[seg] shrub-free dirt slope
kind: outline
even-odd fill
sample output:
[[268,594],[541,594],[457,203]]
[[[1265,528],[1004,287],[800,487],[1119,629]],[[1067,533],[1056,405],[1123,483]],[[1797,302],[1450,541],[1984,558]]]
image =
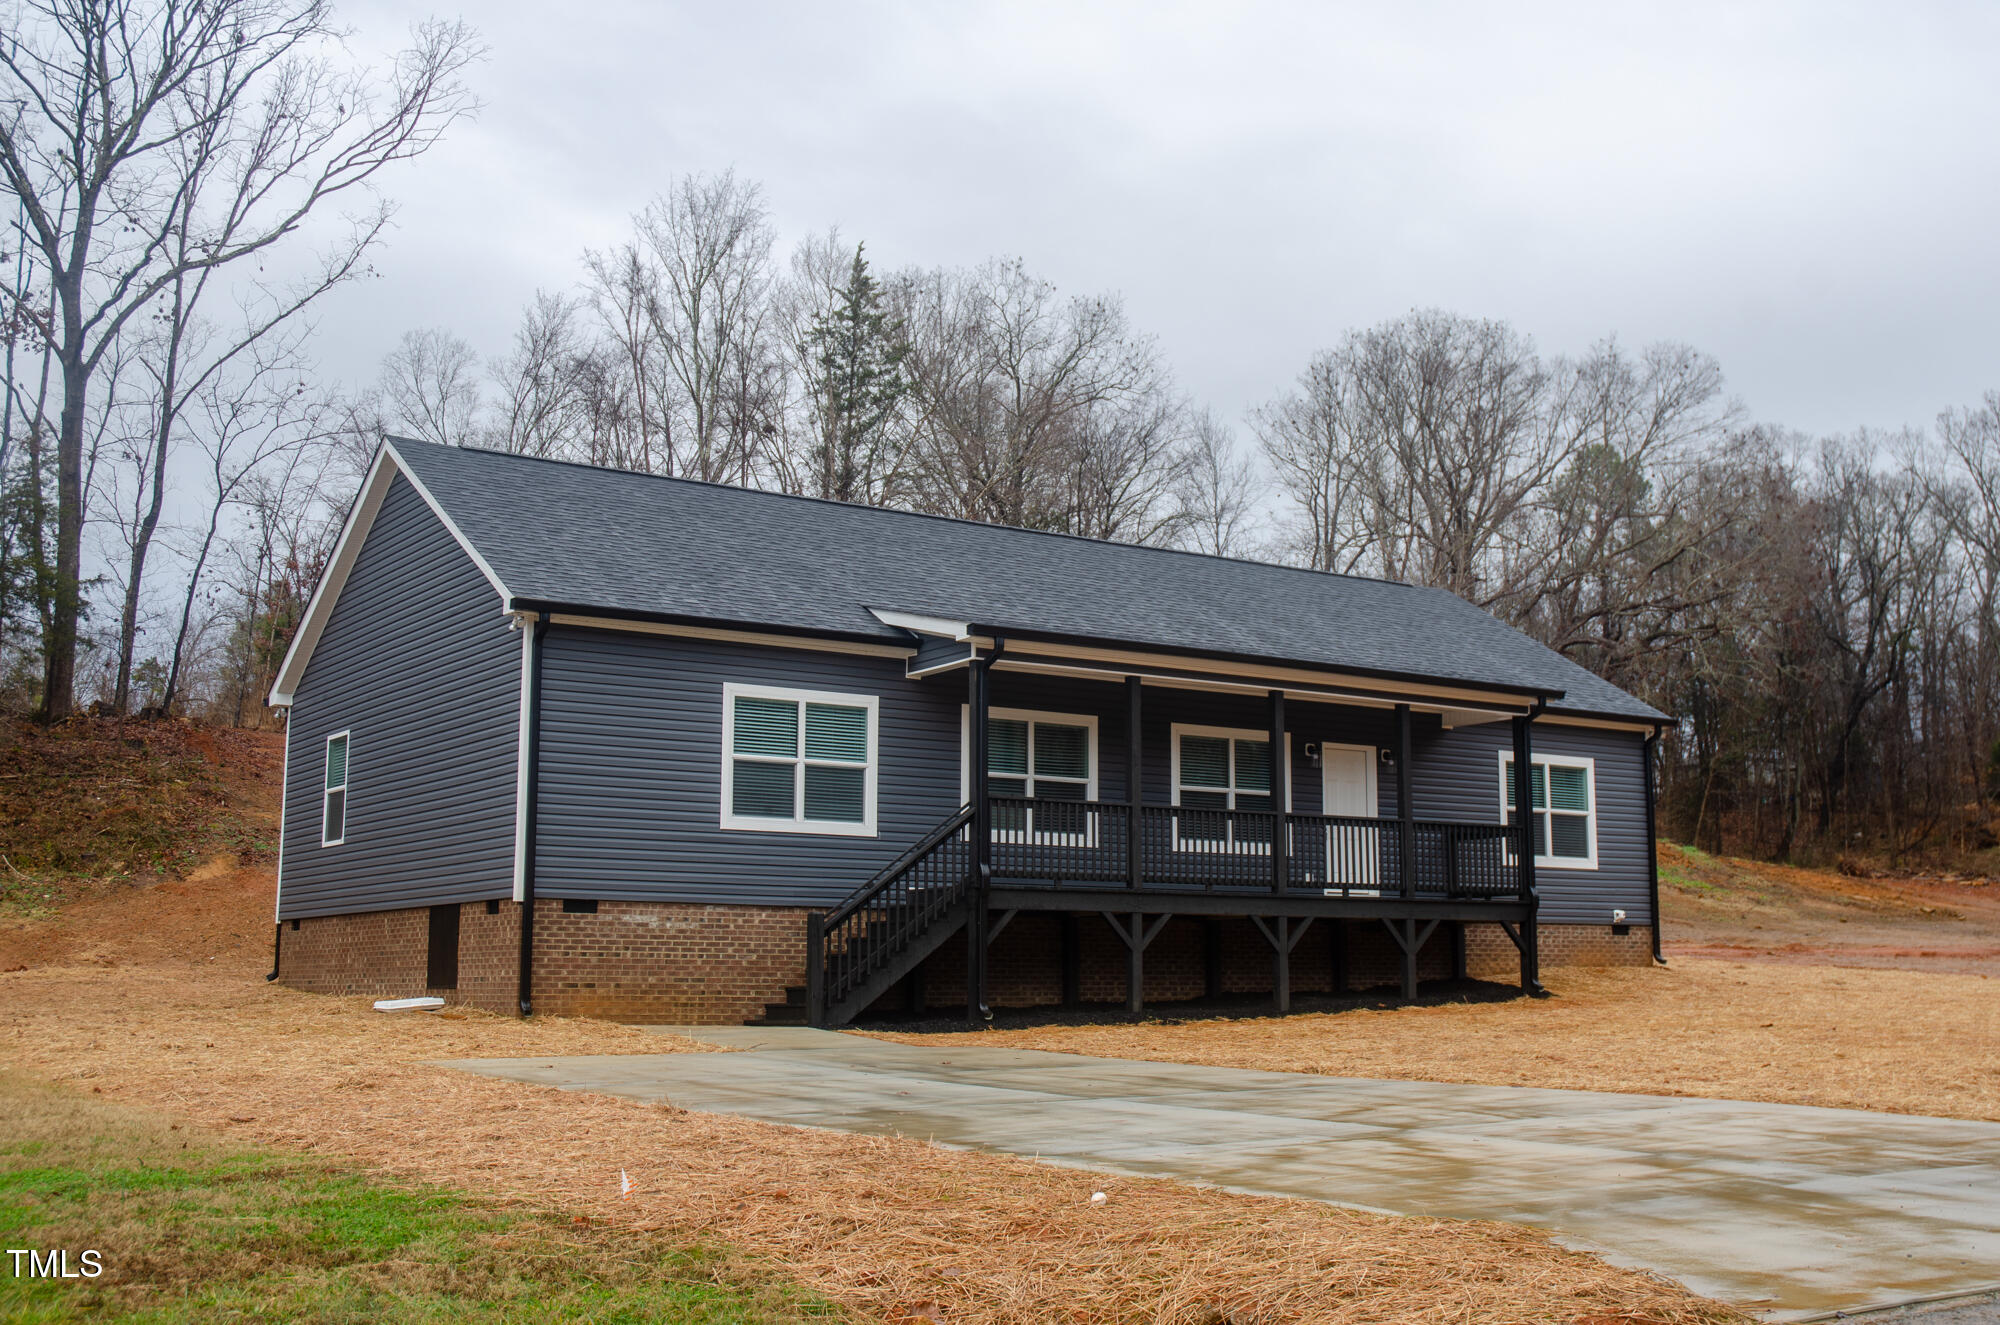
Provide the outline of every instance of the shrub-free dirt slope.
[[270,950],[283,743],[276,733],[204,728],[185,723],[78,719],[49,730],[14,720],[0,725],[0,971],[64,962],[250,963]]
[[1717,857],[1673,843],[1659,849],[1664,935],[1669,954],[1724,956],[1748,959],[2000,975],[2000,884],[1985,878],[1952,875],[1855,877],[1835,872]]

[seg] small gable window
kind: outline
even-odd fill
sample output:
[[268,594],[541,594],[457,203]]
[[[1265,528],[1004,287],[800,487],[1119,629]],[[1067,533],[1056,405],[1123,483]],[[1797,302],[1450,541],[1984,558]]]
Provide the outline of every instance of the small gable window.
[[721,826],[726,829],[859,836],[876,836],[876,804],[878,697],[728,683],[724,688]]
[[324,764],[322,846],[335,846],[344,842],[345,832],[349,771],[350,732],[341,732],[330,736],[326,744]]

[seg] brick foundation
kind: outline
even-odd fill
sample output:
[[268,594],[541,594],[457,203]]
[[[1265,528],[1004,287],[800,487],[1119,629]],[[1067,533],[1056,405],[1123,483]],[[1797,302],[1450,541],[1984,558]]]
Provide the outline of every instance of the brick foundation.
[[534,1002],[538,1013],[598,1017],[638,1023],[732,1024],[762,1016],[765,1004],[784,1002],[786,987],[805,985],[805,910],[718,905],[600,902],[595,914],[565,913],[556,899],[539,899],[536,912]]
[[[786,988],[805,984],[804,910],[739,906],[600,902],[595,913],[565,912],[559,899],[537,901],[533,993],[536,1012],[661,1024],[733,1024],[761,1017],[765,1004],[783,1002]],[[297,989],[381,998],[428,994],[502,1013],[516,1011],[520,907],[470,902],[461,906],[458,988],[427,990],[428,907],[304,919],[282,934],[281,982]],[[1174,917],[1149,946],[1145,958],[1145,998],[1149,1003],[1201,999],[1208,989],[1211,951],[1223,995],[1269,994],[1274,978],[1271,947],[1249,919]],[[989,1002],[996,1007],[1035,1007],[1061,1003],[1064,916],[1022,913],[994,941],[989,958]],[[1543,925],[1539,934],[1543,966],[1645,965],[1651,960],[1651,929],[1639,925],[1615,936],[1609,926]],[[1073,919],[1081,1003],[1120,1004],[1127,998],[1124,944],[1100,916],[1086,913]],[[1358,991],[1400,986],[1401,953],[1379,922],[1348,921],[1344,944],[1345,990]],[[1315,922],[1292,953],[1291,980],[1295,994],[1332,992],[1335,928],[1324,920]],[[963,1006],[966,945],[954,936],[924,962],[918,977],[930,1007]],[[1467,967],[1471,977],[1511,982],[1519,973],[1517,950],[1497,925],[1472,925],[1466,931]],[[1451,931],[1441,924],[1418,954],[1420,981],[1451,977]],[[885,994],[874,1010],[891,1013],[907,1006],[906,986]]]
[[513,1011],[516,1003],[519,907],[509,900],[498,903],[498,914],[488,914],[485,902],[460,903],[459,979],[456,989],[428,989],[429,907],[422,907],[285,921],[280,934],[280,984],[313,992],[393,998],[429,995],[494,1011]]

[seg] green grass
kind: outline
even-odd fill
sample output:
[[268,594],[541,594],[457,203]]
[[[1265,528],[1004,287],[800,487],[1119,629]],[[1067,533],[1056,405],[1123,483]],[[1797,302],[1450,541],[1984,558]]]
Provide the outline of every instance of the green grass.
[[14,1278],[11,1257],[0,1257],[0,1322],[106,1321],[175,1325],[185,1322],[268,1320],[323,1322],[788,1322],[837,1316],[837,1310],[722,1249],[684,1248],[649,1234],[481,1202],[450,1191],[392,1184],[352,1168],[208,1143],[163,1120],[0,1073],[0,1247],[23,1247],[101,1251],[106,1273],[93,1281]]

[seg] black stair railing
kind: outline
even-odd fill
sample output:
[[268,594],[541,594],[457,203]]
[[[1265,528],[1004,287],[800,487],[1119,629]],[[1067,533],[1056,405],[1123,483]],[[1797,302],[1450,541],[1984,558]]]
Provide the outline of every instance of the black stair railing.
[[969,829],[974,813],[969,805],[912,846],[832,912],[807,915],[808,1011],[814,1025],[823,1025],[830,1010],[840,1007],[935,924],[957,911],[972,893],[975,855]]

